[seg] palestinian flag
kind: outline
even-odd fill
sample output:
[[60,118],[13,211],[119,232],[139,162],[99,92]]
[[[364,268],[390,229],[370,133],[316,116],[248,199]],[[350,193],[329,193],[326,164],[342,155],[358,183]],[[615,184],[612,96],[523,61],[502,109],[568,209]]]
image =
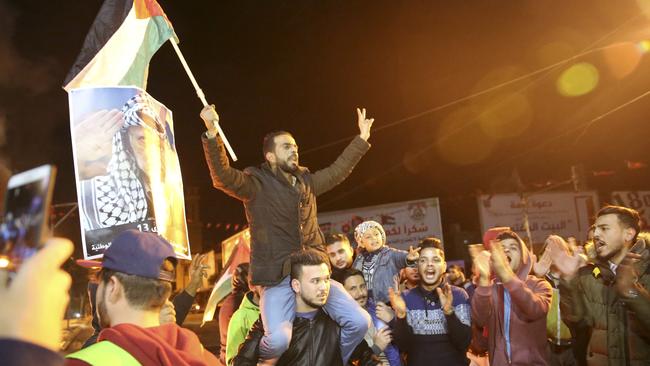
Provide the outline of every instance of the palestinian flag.
[[172,37],[177,40],[171,24],[156,0],[105,0],[87,35],[82,49],[64,82],[64,89],[68,91],[75,88],[90,86],[104,86],[131,85],[146,89],[148,66],[152,56],[159,49],[161,45]]
[[246,229],[222,242],[222,256],[228,258],[223,270],[221,276],[214,286],[205,309],[202,324],[213,319],[218,304],[232,292],[232,278],[238,265],[242,263],[250,263],[250,230]]

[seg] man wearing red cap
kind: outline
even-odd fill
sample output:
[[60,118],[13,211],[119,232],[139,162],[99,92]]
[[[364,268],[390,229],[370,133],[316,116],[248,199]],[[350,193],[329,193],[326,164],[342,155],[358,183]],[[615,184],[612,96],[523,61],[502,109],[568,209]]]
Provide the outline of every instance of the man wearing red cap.
[[472,299],[472,318],[477,324],[488,328],[489,359],[491,365],[548,365],[546,345],[546,316],[551,302],[552,290],[547,282],[530,274],[533,263],[533,257],[519,236],[508,228],[499,228],[488,231],[484,237],[484,244],[490,251],[483,251],[474,255],[474,264],[480,275],[478,285]]
[[153,233],[145,233],[135,230],[128,230],[117,236],[104,254],[97,292],[97,313],[103,330],[99,335],[98,342],[87,348],[67,356],[66,365],[217,365],[217,358],[205,350],[194,333],[173,323],[160,325],[159,312],[171,293],[171,282],[175,280],[174,267],[176,260],[172,246],[163,238]]

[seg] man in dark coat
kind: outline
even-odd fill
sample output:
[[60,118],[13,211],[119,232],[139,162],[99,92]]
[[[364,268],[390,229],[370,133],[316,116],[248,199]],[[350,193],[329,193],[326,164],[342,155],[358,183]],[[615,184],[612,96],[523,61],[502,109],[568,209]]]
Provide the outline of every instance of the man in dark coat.
[[[289,282],[287,262],[289,255],[305,248],[313,248],[323,252],[324,236],[318,227],[316,197],[335,187],[345,179],[370,146],[367,141],[374,119],[367,119],[365,110],[357,109],[360,134],[350,144],[333,164],[312,174],[307,168],[298,165],[298,147],[292,135],[283,131],[273,132],[266,135],[263,144],[264,163],[257,167],[249,167],[242,171],[231,167],[221,137],[217,135],[218,116],[212,106],[207,106],[200,112],[208,130],[202,138],[205,153],[214,187],[243,202],[251,233],[251,261],[252,284],[262,286],[260,306],[265,334],[260,344],[260,358],[268,364],[274,364],[290,344],[295,307]],[[324,309],[342,327],[341,342],[342,355],[344,364],[358,343],[363,339],[370,321],[368,314],[354,301],[340,284],[333,282],[331,293]]]

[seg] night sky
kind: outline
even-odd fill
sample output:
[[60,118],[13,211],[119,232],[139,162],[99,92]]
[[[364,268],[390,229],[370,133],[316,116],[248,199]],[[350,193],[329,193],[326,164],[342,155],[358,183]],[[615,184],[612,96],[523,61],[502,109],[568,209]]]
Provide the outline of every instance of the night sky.
[[[315,170],[331,163],[357,131],[355,107],[366,107],[375,124],[370,140],[372,148],[345,182],[319,199],[319,210],[327,211],[428,197],[441,197],[445,237],[455,223],[463,230],[479,231],[475,194],[479,192],[510,192],[516,189],[511,177],[516,168],[528,192],[540,189],[543,185],[568,179],[571,165],[583,164],[587,187],[605,195],[613,189],[649,189],[650,168],[628,170],[626,161],[649,164],[649,95],[618,110],[614,110],[650,90],[649,54],[650,11],[641,9],[645,1],[416,1],[159,1],[181,40],[180,46],[209,101],[217,106],[222,126],[240,159],[234,166],[241,168],[262,162],[261,141],[266,132],[277,129],[292,131],[301,148],[301,164]],[[0,1],[0,127],[1,156],[14,172],[51,162],[60,167],[54,203],[76,201],[67,98],[61,85],[102,2],[98,0],[68,1]],[[245,220],[241,203],[212,188],[199,137],[205,128],[198,114],[202,106],[169,43],[160,48],[150,64],[148,92],[174,112],[176,142],[186,189],[200,189],[202,222],[244,224]],[[563,96],[557,85],[566,85],[584,95]]]

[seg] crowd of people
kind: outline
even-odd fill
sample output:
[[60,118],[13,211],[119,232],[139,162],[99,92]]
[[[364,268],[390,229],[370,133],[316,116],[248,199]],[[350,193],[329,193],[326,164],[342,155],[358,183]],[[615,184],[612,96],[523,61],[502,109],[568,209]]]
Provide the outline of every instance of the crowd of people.
[[52,239],[8,281],[8,274],[0,271],[0,358],[5,365],[311,365],[619,365],[650,365],[650,236],[642,232],[639,212],[625,207],[607,206],[598,211],[587,242],[581,246],[579,238],[549,237],[538,256],[510,227],[493,228],[484,233],[482,245],[472,247],[469,267],[447,266],[445,247],[439,238],[425,238],[405,251],[390,247],[382,224],[368,220],[356,226],[353,241],[344,234],[322,235],[316,217],[316,197],[342,182],[370,147],[368,140],[373,120],[366,118],[365,108],[357,110],[360,133],[331,166],[313,173],[298,164],[298,145],[289,133],[281,131],[268,134],[263,143],[264,164],[241,171],[231,167],[216,127],[218,116],[211,106],[200,112],[207,128],[202,140],[214,187],[243,202],[251,232],[251,263],[239,266],[233,293],[219,313],[222,352],[218,357],[204,348],[195,333],[180,326],[195,294],[202,268],[199,257],[193,265],[191,285],[170,301],[176,258],[170,243],[156,234],[129,230],[118,235],[105,252],[92,296],[97,334],[79,351],[59,356],[60,323],[68,298],[70,278],[59,266],[72,253],[72,245],[67,239]]

